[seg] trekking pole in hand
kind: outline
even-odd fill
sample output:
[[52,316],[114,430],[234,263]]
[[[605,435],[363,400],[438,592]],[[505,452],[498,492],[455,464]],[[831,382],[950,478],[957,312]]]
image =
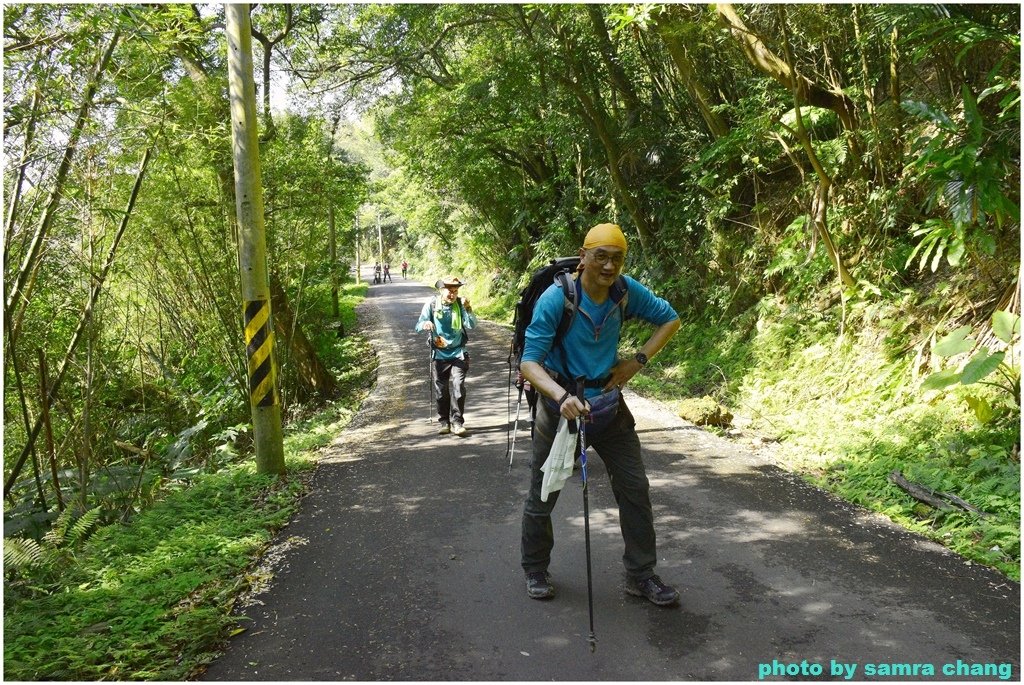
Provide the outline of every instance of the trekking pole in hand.
[[[586,566],[587,573],[589,624],[590,631],[588,637],[589,648],[592,653],[596,650],[596,636],[594,630],[593,592],[592,577],[591,552],[589,513],[588,482],[584,415],[578,417],[578,437],[580,448],[580,456],[585,529]],[[585,378],[581,376],[576,379],[576,394],[578,399],[585,404]]]
[[515,444],[520,417],[521,406],[525,382],[520,372],[517,376],[516,385],[518,389],[518,395],[515,421],[513,425],[512,439],[509,451],[509,456],[508,473],[511,474],[513,461]]
[[428,373],[427,380],[428,380],[430,404],[428,406],[428,413],[427,422],[432,423],[435,409],[434,388],[434,382],[433,378],[434,372],[434,350],[432,342],[432,331],[428,329],[426,340],[429,349],[428,366]]

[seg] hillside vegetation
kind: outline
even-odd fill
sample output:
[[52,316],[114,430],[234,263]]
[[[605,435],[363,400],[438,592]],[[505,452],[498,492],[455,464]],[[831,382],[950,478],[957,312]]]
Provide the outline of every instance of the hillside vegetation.
[[[608,219],[622,224],[632,243],[625,271],[651,285],[678,309],[685,326],[635,386],[668,402],[707,395],[750,423],[743,430],[781,440],[776,457],[815,482],[1019,579],[1019,55],[1018,8],[1003,6],[718,6],[658,5],[365,8],[346,45],[370,64],[389,63],[404,87],[377,104],[375,124],[391,165],[380,199],[401,219],[390,235],[392,252],[469,277],[469,295],[494,318],[510,322],[513,302],[532,270],[551,257],[576,253],[589,226]],[[924,488],[958,497],[984,513],[922,502],[894,484],[892,473]],[[398,47],[378,52],[366,36],[395,35]]]

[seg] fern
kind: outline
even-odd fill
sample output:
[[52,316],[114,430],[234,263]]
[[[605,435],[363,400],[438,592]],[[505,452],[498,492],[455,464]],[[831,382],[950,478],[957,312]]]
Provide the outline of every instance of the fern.
[[101,507],[95,507],[84,514],[72,525],[66,540],[68,545],[74,545],[84,541],[100,517],[101,511]]
[[4,540],[3,549],[4,568],[5,573],[33,568],[43,563],[47,555],[45,548],[35,539],[9,538]]
[[50,530],[44,535],[41,542],[28,538],[6,538],[4,542],[4,572],[22,571],[52,565],[68,549],[83,542],[91,533],[101,514],[101,507],[95,507],[76,519],[71,509],[67,509],[58,516]]
[[73,516],[72,510],[69,508],[62,511],[52,525],[50,529],[43,537],[43,542],[52,547],[59,547],[64,541]]

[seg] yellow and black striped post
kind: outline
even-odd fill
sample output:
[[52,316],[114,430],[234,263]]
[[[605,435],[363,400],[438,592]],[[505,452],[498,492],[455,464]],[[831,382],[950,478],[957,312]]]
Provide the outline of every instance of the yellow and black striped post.
[[264,299],[246,302],[244,314],[250,400],[253,407],[266,407],[278,404],[274,358],[272,353],[274,340],[270,317],[270,302]]
[[283,474],[285,470],[281,410],[276,384],[274,342],[267,261],[254,80],[249,9],[248,4],[227,4],[225,9],[233,156],[235,176],[235,196],[238,227],[238,254],[254,443],[257,472],[261,474]]

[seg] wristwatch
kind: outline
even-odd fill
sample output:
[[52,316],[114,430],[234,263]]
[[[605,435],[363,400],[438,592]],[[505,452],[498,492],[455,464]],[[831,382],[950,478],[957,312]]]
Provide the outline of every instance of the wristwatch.
[[641,366],[646,366],[649,360],[646,354],[642,352],[637,352],[634,358]]

